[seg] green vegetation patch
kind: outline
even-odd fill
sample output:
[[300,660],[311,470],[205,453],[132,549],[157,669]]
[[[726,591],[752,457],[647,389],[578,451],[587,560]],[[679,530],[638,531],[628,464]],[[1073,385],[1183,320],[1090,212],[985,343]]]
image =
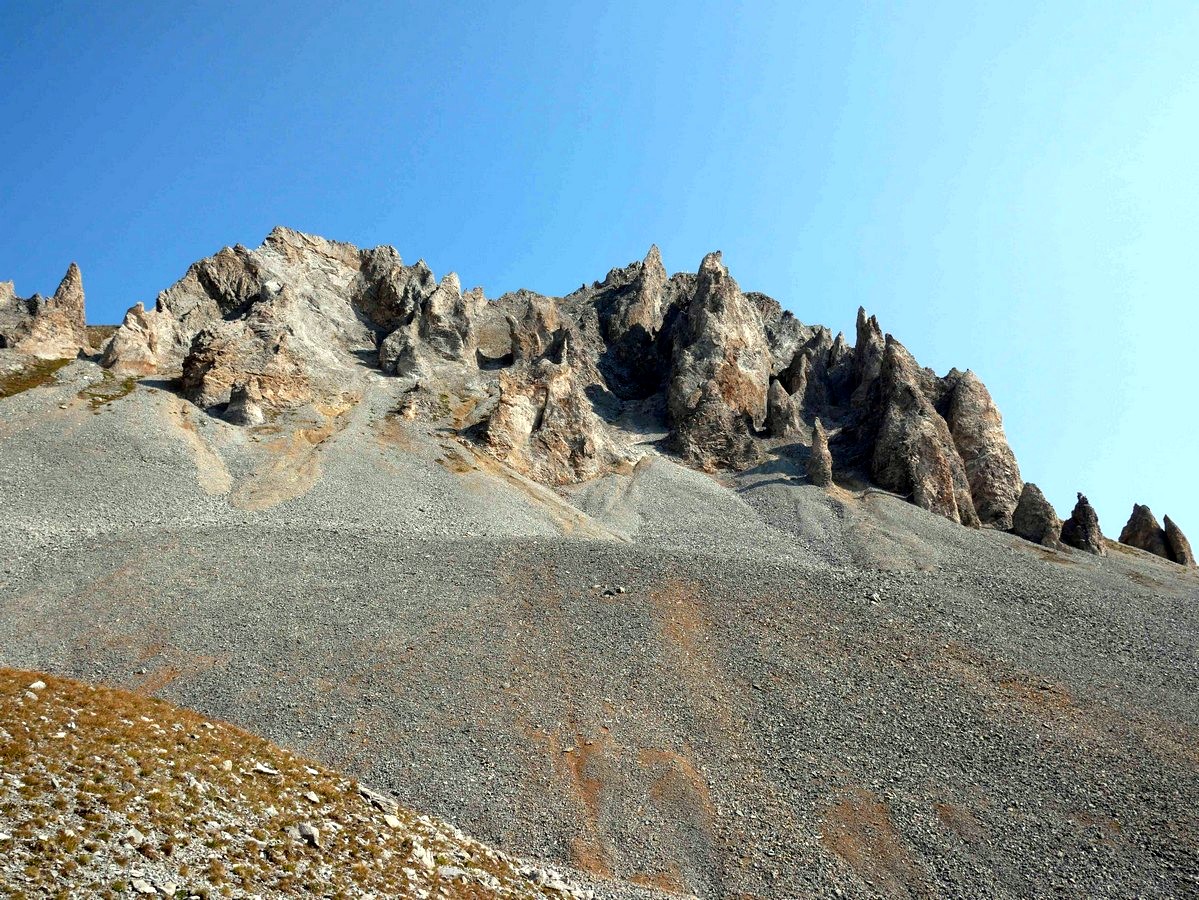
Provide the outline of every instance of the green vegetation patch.
[[65,359],[40,360],[15,372],[0,375],[0,399],[10,397],[32,388],[40,386],[53,379],[58,370],[70,363],[74,359]]
[[118,381],[110,371],[105,370],[101,381],[81,390],[78,396],[88,402],[92,410],[97,412],[104,406],[126,396],[133,391],[139,381],[136,376],[128,376]]

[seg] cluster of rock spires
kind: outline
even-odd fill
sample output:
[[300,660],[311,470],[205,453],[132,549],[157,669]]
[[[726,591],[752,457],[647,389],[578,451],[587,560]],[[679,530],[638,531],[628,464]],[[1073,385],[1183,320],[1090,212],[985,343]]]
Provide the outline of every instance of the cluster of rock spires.
[[52,298],[45,298],[36,293],[30,298],[17,297],[13,282],[0,282],[0,349],[11,349],[37,358],[52,359],[67,358],[92,351],[86,325],[82,279],[79,267],[72,262]]
[[[753,468],[773,454],[793,457],[819,486],[862,477],[956,523],[1008,530],[1048,547],[1068,545],[1101,555],[1105,552],[1095,513],[1083,496],[1064,524],[1035,485],[1024,483],[991,395],[973,372],[953,369],[944,378],[919,365],[906,348],[860,308],[854,345],[822,326],[804,325],[769,296],[741,290],[716,252],[704,257],[697,272],[667,275],[656,246],[644,258],[560,299],[521,290],[489,301],[478,288],[464,292],[454,273],[438,281],[423,260],[409,267],[392,246],[365,249],[277,227],[259,248],[231,247],[192,265],[181,280],[159,295],[152,310],[135,304],[102,352],[101,364],[123,374],[174,376],[187,399],[237,425],[252,425],[303,406],[351,401],[379,371],[403,381],[407,412],[440,421],[518,471],[550,485],[574,484],[635,463],[636,443],[646,432],[664,431],[663,447],[704,470]],[[78,267],[73,266],[53,299],[16,300],[11,284],[0,284],[0,343],[46,356],[88,351]],[[1166,547],[1166,559],[1191,559],[1182,534],[1168,518],[1165,529],[1138,528],[1136,546]]]
[[1119,538],[1121,543],[1140,549],[1184,566],[1196,566],[1196,561],[1188,540],[1168,515],[1164,519],[1164,528],[1159,525],[1154,515],[1148,506],[1134,504],[1132,513]]

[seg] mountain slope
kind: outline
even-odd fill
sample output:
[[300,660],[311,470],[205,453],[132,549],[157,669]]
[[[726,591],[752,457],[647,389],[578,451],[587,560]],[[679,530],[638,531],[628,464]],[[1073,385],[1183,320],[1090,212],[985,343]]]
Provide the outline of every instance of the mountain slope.
[[86,360],[0,405],[3,472],[2,662],[148,690],[250,729],[387,790],[505,850],[701,896],[793,896],[814,893],[1028,895],[1054,885],[1083,885],[1092,896],[1191,892],[1196,884],[1197,577],[1194,571],[1110,542],[1108,557],[1047,549],[991,529],[967,529],[872,488],[822,490],[799,482],[799,463],[784,456],[743,473],[712,476],[682,466],[648,442],[637,467],[554,493],[429,425],[385,412],[403,400],[388,378],[369,383],[359,404],[307,435],[227,425],[147,381],[124,390]]
[[150,698],[37,673],[0,669],[0,729],[4,775],[0,780],[1,887],[7,897],[148,895],[172,897],[262,896],[405,897],[587,898],[591,889],[489,849],[452,827],[401,808],[393,799],[322,768],[236,728]]

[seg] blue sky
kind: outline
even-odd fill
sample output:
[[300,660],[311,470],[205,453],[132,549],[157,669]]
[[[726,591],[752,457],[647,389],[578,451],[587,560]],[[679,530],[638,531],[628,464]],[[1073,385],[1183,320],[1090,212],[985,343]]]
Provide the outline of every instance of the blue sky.
[[954,365],[978,371],[996,397],[1024,472],[1066,514],[1078,489],[1089,494],[1109,535],[1117,534],[1135,500],[1173,517],[1199,539],[1196,427],[1199,242],[1199,5],[1193,2],[687,3],[326,4],[21,4],[0,0],[0,117],[7,131],[0,167],[0,278],[15,280],[18,293],[51,292],[72,258],[82,266],[92,321],[113,323],[135,300],[151,301],[195,260],[231,243],[257,244],[276,223],[366,245],[389,243],[495,295],[519,287],[562,294],[659,244],[669,270],[694,270],[706,251],[719,248],[741,286],[772,294],[801,319],[852,332],[855,309],[863,304],[925,364],[942,373]]

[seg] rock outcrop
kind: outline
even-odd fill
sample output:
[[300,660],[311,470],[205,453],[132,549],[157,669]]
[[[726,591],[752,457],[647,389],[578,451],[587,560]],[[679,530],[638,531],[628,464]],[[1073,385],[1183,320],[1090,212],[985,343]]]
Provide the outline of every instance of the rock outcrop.
[[797,398],[791,395],[777,378],[771,381],[767,399],[766,427],[771,436],[778,438],[790,438],[799,435],[804,427]]
[[[819,325],[806,325],[767,295],[742,291],[716,252],[705,256],[697,272],[668,275],[656,246],[639,260],[558,299],[522,289],[489,301],[478,289],[465,292],[452,272],[438,281],[423,260],[409,267],[392,247],[364,249],[277,227],[256,250],[233,246],[191,266],[180,281],[159,295],[153,310],[136,304],[103,351],[103,364],[126,374],[178,376],[183,395],[233,421],[245,421],[324,401],[352,402],[378,374],[402,378],[410,414],[432,416],[451,398],[472,398],[473,413],[448,425],[517,469],[551,485],[586,479],[623,465],[646,432],[664,435],[662,446],[698,468],[744,470],[789,450],[788,441],[813,433],[814,482],[831,483],[831,467],[866,478],[958,523],[1007,529],[1052,547],[1057,518],[1034,486],[1025,486],[993,398],[974,372],[952,369],[943,379],[922,366],[863,309],[858,309],[855,344]],[[838,434],[834,452],[827,452],[826,423]],[[1087,532],[1087,522],[1074,522],[1071,534]]]
[[811,447],[806,469],[808,479],[812,484],[823,487],[827,487],[833,484],[833,476],[832,459],[825,430],[819,418],[814,421],[812,429]]
[[1196,560],[1190,544],[1185,535],[1167,514],[1164,518],[1164,527],[1167,549],[1171,560],[1180,565],[1192,567],[1196,567]]
[[379,351],[379,366],[385,372],[403,377],[426,377],[430,370],[443,363],[465,366],[476,366],[477,339],[474,328],[475,311],[487,302],[479,291],[463,294],[457,274],[449,273],[435,289],[422,298],[408,319],[382,341]]
[[1025,483],[1013,514],[1011,531],[1020,537],[1037,544],[1056,549],[1062,548],[1061,536],[1062,524],[1054,509],[1037,486],[1032,483]]
[[699,271],[694,295],[687,307],[675,338],[667,403],[668,420],[672,430],[672,445],[685,459],[703,468],[743,468],[757,462],[762,455],[754,440],[754,428],[764,419],[771,368],[770,356],[760,317],[723,265],[719,252],[705,256]]
[[953,368],[943,380],[946,390],[938,406],[949,427],[956,448],[962,460],[976,512],[981,523],[1004,530],[1012,528],[1012,518],[1023,489],[1023,482],[1015,456],[1006,439],[1001,416],[986,387],[972,371],[961,372]]
[[1062,526],[1061,537],[1062,542],[1077,549],[1100,556],[1107,556],[1097,514],[1083,493],[1078,493],[1076,504],[1069,519]]
[[869,417],[874,437],[870,460],[870,474],[881,486],[911,498],[916,505],[968,526],[979,524],[964,466],[958,453],[948,426],[929,400],[926,383],[932,374],[921,371],[907,350],[888,334],[877,375],[870,386]]
[[231,389],[229,402],[223,414],[224,418],[232,424],[243,426],[256,426],[265,423],[265,415],[259,403],[261,393],[256,379],[252,379],[248,382],[239,382],[234,384]]
[[561,485],[590,479],[628,462],[627,454],[612,440],[585,393],[586,365],[574,350],[569,333],[564,333],[551,353],[524,368],[500,374],[498,403],[482,428],[484,448],[492,455],[529,477],[546,484]]
[[1159,525],[1149,506],[1134,504],[1132,514],[1118,537],[1120,543],[1143,550],[1157,556],[1185,566],[1195,566],[1195,559],[1188,540],[1176,524],[1166,515],[1163,526]]
[[1159,524],[1149,507],[1144,505],[1134,504],[1130,518],[1121,531],[1119,538],[1120,543],[1140,549],[1163,558],[1169,558],[1164,529]]
[[52,297],[46,298],[37,293],[27,299],[16,296],[13,282],[0,282],[0,349],[10,349],[34,357],[46,359],[61,359],[92,352],[87,330],[85,312],[85,297],[80,269],[73,261]]

